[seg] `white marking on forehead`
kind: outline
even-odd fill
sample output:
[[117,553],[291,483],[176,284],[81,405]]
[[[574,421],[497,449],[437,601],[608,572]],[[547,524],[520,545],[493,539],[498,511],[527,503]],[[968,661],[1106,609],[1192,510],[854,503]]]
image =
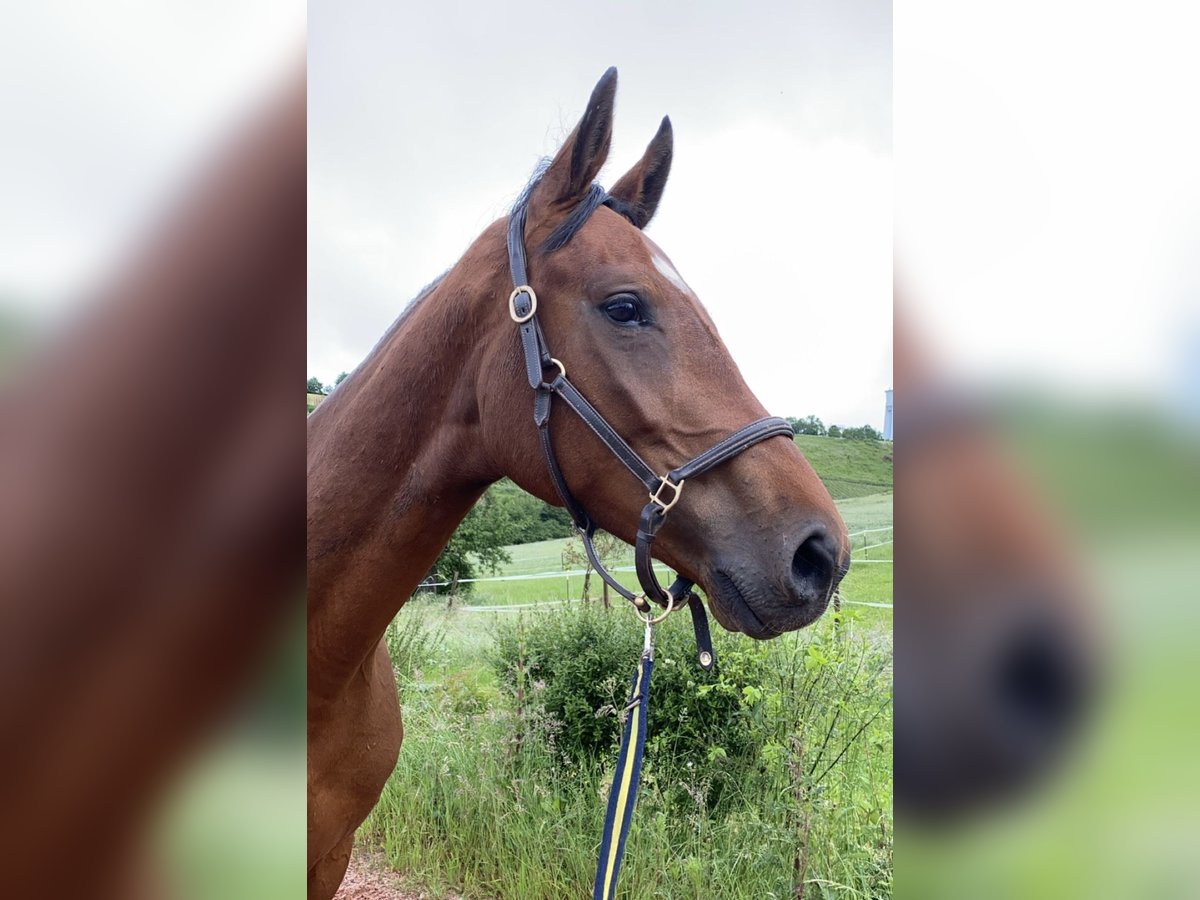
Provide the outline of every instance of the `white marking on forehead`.
[[674,285],[683,292],[688,295],[694,297],[695,295],[688,285],[666,257],[656,250],[652,250],[652,259],[656,269]]

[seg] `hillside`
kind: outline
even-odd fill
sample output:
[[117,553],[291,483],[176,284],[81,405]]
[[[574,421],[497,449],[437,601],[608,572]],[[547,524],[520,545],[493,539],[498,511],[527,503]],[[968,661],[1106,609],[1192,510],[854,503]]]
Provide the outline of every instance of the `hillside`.
[[893,479],[892,446],[889,442],[857,441],[813,435],[796,435],[795,441],[824,482],[835,500],[891,492]]

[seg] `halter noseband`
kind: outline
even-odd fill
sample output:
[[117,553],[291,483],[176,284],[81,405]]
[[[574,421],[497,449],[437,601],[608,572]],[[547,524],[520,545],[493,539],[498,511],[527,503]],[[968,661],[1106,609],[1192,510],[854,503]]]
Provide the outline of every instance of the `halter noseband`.
[[[691,460],[660,476],[640,457],[568,379],[565,364],[552,357],[537,317],[537,295],[528,283],[524,237],[528,192],[514,209],[508,220],[507,243],[510,271],[515,286],[508,299],[510,317],[518,324],[528,383],[535,393],[534,416],[549,472],[557,492],[577,528],[592,567],[613,590],[633,603],[641,615],[649,610],[647,598],[666,606],[666,611],[656,619],[644,616],[644,621],[657,622],[682,605],[685,597],[693,615],[701,667],[709,669],[713,662],[707,618],[692,581],[680,575],[668,590],[663,588],[652,569],[651,547],[668,513],[679,501],[686,482],[702,475],[765,439],[780,436],[792,438],[794,432],[784,419],[769,416],[746,425]],[[597,526],[569,490],[554,452],[549,424],[552,399],[556,395],[571,408],[648,491],[649,501],[641,512],[635,547],[635,569],[643,594],[638,595],[620,583],[602,564],[592,541]],[[612,202],[601,186],[593,185],[568,219],[585,219],[599,206]],[[543,379],[546,370],[553,368],[558,371],[550,381]],[[562,245],[552,235],[548,245],[552,250]]]

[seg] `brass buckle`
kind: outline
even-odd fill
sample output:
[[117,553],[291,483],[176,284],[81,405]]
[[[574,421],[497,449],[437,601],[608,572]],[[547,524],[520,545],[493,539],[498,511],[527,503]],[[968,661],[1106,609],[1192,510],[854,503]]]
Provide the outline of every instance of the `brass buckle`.
[[[510,295],[508,303],[510,315],[514,322],[519,324],[523,324],[528,321],[535,315],[537,308],[537,296],[533,289],[528,285],[520,285],[515,288]],[[516,313],[515,304],[517,296],[522,293],[527,293],[531,301],[531,307],[529,312],[524,317],[520,316]]]
[[[664,516],[679,501],[683,487],[686,482],[682,481],[676,483],[670,480],[668,476],[660,476],[661,483],[658,489],[653,493],[649,495],[651,502],[660,505],[661,512]],[[674,493],[669,503],[665,502],[660,496],[665,488],[669,486],[672,488]]]

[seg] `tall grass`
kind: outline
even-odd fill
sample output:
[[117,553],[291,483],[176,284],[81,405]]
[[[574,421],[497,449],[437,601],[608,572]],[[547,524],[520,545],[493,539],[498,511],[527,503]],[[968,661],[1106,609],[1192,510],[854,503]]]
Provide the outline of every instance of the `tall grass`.
[[[686,651],[687,623],[667,622],[680,633],[662,632],[651,702],[677,716],[700,715],[700,689],[736,691],[736,715],[720,727],[745,729],[741,742],[701,730],[702,747],[678,748],[652,735],[621,879],[620,896],[682,898],[884,897],[891,889],[891,732],[890,641],[847,611],[836,630],[830,616],[805,632],[761,644],[723,633],[716,634],[718,660],[727,657],[726,674],[706,682]],[[533,900],[585,896],[591,888],[616,741],[595,755],[566,753],[556,742],[564,727],[538,701],[538,672],[524,666],[523,648],[517,652],[517,671],[500,678],[495,668],[496,651],[474,641],[460,644],[450,632],[440,648],[427,648],[425,637],[409,637],[406,645],[424,661],[410,667],[404,686],[406,736],[399,763],[361,835],[382,848],[391,864],[437,891],[455,889],[470,898],[495,897]],[[593,608],[553,614],[596,617],[640,643],[634,619],[622,608],[606,614]],[[636,660],[636,649],[611,674],[611,691],[623,695]],[[539,626],[536,620],[504,635],[520,648]],[[713,777],[736,770],[721,792],[711,791]],[[422,622],[420,635],[439,634]],[[750,664],[734,666],[738,652]]]

